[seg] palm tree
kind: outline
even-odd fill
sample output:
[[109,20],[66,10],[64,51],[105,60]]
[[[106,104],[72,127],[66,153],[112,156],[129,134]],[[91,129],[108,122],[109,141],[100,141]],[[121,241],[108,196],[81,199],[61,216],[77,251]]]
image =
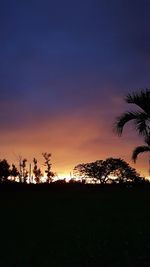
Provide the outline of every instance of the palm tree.
[[128,94],[125,98],[125,102],[130,104],[134,104],[139,108],[135,111],[127,111],[117,118],[115,125],[115,129],[118,135],[121,136],[123,131],[123,129],[127,122],[133,121],[136,130],[139,134],[145,136],[143,137],[149,136],[150,130],[150,90],[148,89],[144,89],[139,92],[135,93]]
[[[139,108],[135,111],[128,111],[124,113],[119,117],[117,119],[115,125],[115,129],[118,135],[121,136],[123,131],[124,127],[128,122],[133,121],[135,128],[138,133],[144,137],[145,145],[136,147],[133,151],[132,154],[132,159],[135,163],[139,154],[142,153],[146,152],[150,152],[150,91],[148,88],[137,93],[133,93],[129,94],[125,97],[125,101],[130,104],[134,104]],[[150,159],[149,161],[149,176],[150,174]]]

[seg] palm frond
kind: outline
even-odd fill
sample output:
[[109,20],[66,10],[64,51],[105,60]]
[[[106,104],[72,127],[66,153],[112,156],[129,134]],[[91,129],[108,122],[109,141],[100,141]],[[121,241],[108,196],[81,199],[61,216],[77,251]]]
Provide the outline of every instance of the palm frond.
[[140,135],[147,136],[149,135],[149,125],[150,119],[148,115],[144,112],[137,112],[137,114],[136,112],[137,116],[134,122],[136,130],[137,130]]
[[146,135],[147,127],[147,123],[146,125],[147,120],[147,116],[146,113],[138,111],[137,112],[131,111],[130,112],[126,112],[122,114],[122,115],[117,118],[114,127],[114,131],[120,136],[122,135],[123,129],[126,123],[130,122],[130,121],[134,120],[135,125],[137,130],[138,130],[140,134]]
[[135,163],[137,159],[137,158],[140,153],[149,152],[150,152],[150,147],[148,146],[140,146],[136,147],[133,151],[132,155],[132,159]]
[[137,105],[139,107],[150,116],[150,89],[143,89],[136,93],[137,92],[133,92],[133,93],[127,95],[125,98],[125,101],[128,103]]

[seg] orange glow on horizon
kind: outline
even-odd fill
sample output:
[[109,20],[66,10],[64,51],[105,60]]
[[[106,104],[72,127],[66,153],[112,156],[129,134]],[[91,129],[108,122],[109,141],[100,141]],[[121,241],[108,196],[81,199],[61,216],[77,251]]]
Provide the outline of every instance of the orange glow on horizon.
[[102,158],[104,160],[109,157],[123,158],[142,175],[148,176],[148,160],[147,155],[141,155],[135,165],[131,161],[131,153],[135,146],[140,144],[139,138],[135,136],[135,133],[126,133],[120,138],[113,133],[112,128],[115,116],[108,124],[106,118],[100,120],[99,116],[94,113],[89,114],[82,112],[82,117],[79,111],[78,113],[67,115],[63,117],[43,121],[37,124],[31,125],[27,128],[4,132],[2,130],[0,142],[1,149],[0,154],[1,159],[6,158],[10,162],[12,162],[18,165],[18,156],[20,155],[28,160],[28,164],[32,162],[34,157],[38,159],[38,164],[44,171],[42,152],[48,152],[52,153],[52,171],[56,172],[59,177],[69,179],[70,173],[77,164],[95,161]]

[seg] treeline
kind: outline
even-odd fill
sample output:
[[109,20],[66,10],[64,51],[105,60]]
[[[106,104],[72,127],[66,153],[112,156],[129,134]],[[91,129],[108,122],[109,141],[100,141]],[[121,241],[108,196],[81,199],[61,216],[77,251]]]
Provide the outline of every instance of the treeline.
[[[109,158],[105,160],[98,160],[94,162],[78,164],[73,170],[73,177],[67,183],[74,184],[85,184],[89,183],[96,184],[134,184],[149,183],[149,181],[139,175],[134,168],[133,168],[126,162],[122,159],[118,158]],[[66,179],[60,180],[57,176],[52,170],[51,154],[46,152],[42,154],[44,160],[43,164],[45,168],[43,173],[41,169],[38,165],[38,162],[36,158],[33,158],[32,164],[27,162],[27,159],[20,157],[19,162],[19,167],[17,168],[14,164],[10,165],[6,159],[0,160],[0,183],[11,182],[17,182],[25,184],[35,184],[33,183],[40,184],[44,183],[48,184],[52,183],[59,184],[67,184]]]
[[[13,181],[23,183],[34,183],[38,184],[43,182],[47,183],[51,183],[56,174],[51,170],[52,165],[51,162],[51,154],[46,152],[42,154],[44,160],[44,164],[45,170],[44,169],[45,177],[41,169],[38,165],[38,162],[36,158],[33,158],[33,162],[27,165],[27,160],[28,159],[19,157],[19,168],[16,167],[15,164],[10,165],[6,159],[0,160],[0,182],[5,183],[3,182]],[[43,179],[43,175],[45,179],[44,181]]]
[[105,160],[98,160],[94,162],[80,164],[75,167],[73,172],[75,177],[81,177],[82,182],[86,183],[87,180],[92,182],[94,183],[107,184],[111,184],[134,183],[141,183],[150,182],[144,178],[140,176],[134,168],[133,168],[126,162],[122,159],[118,158],[109,158]]

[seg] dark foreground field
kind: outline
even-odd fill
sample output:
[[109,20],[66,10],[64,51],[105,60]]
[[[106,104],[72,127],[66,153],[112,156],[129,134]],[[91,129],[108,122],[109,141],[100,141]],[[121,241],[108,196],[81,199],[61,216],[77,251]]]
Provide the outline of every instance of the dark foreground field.
[[7,190],[6,188],[0,190],[0,266],[8,266],[12,267],[23,266],[38,266],[43,267],[48,266],[53,267],[106,266],[115,267],[119,266],[123,267],[126,266],[137,267],[150,266],[150,188],[145,189],[141,188],[128,189],[122,188],[84,188],[73,187],[67,188],[42,189],[11,189]]

